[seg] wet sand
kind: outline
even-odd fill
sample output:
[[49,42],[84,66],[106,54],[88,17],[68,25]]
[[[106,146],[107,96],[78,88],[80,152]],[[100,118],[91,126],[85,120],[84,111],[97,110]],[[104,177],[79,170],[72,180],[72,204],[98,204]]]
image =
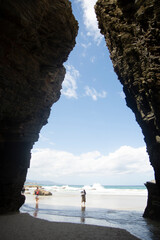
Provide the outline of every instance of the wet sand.
[[29,214],[24,214],[20,213],[22,214],[18,214],[10,215],[0,216],[0,221],[1,231],[0,235],[2,240],[16,240],[14,239],[21,240],[60,240],[103,240],[134,240],[138,239],[126,231],[121,229],[88,225],[69,223],[65,223],[51,222],[44,220],[31,217]]
[[[86,200],[86,207],[89,208],[101,208],[119,210],[134,211],[138,211],[143,212],[146,206],[147,202],[147,196],[141,195],[127,195],[129,196],[123,195],[108,195],[96,194],[98,195],[92,194],[87,194]],[[79,207],[81,204],[81,196],[76,193],[67,193],[57,192],[50,196],[40,196],[39,199],[39,204],[45,204],[49,205],[62,206]],[[35,196],[30,194],[26,194],[26,205],[27,203],[31,204],[35,204]]]

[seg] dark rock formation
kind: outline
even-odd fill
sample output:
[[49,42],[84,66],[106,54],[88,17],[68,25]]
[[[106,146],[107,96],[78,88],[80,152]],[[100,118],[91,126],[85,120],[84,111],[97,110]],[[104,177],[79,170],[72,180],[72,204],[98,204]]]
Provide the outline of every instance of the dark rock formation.
[[[146,1],[138,0],[98,0],[95,8],[100,29],[102,34],[105,36],[106,42],[110,52],[110,56],[113,63],[114,69],[117,74],[120,81],[123,85],[123,89],[126,96],[126,100],[128,107],[130,107],[135,114],[136,119],[140,126],[144,135],[144,139],[146,143],[151,165],[152,165],[155,173],[156,185],[157,192],[156,190],[157,199],[159,199],[160,193],[160,77],[159,64],[160,59],[159,55],[160,45],[160,4],[159,0],[144,0]],[[159,209],[160,207],[160,200],[159,202]]]
[[157,185],[152,182],[148,182],[144,185],[147,187],[148,193],[148,197],[147,206],[144,212],[143,216],[147,218],[148,217],[154,220],[159,220],[160,218],[160,196],[159,191],[157,187]]
[[[42,196],[51,196],[52,194],[52,193],[48,191],[41,187],[39,187],[39,194],[37,195]],[[35,195],[36,195],[35,191],[34,194]]]
[[20,0],[0,0],[0,99],[0,185],[1,189],[0,194],[0,213],[13,211],[17,211],[24,202],[25,197],[21,195],[21,190],[25,181],[26,175],[30,162],[31,154],[30,152],[33,146],[34,142],[38,140],[40,130],[47,122],[52,104],[58,100],[60,95],[61,84],[64,78],[65,72],[63,65],[74,46],[78,28],[77,22],[72,14],[71,5],[68,0],[34,0],[30,1]]

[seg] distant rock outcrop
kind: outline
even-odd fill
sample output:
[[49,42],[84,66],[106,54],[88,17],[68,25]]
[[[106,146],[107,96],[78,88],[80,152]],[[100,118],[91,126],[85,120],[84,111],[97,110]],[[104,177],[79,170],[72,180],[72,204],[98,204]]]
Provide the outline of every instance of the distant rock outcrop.
[[[52,194],[52,193],[42,188],[39,188],[39,194],[37,195],[42,196],[51,196]],[[35,194],[35,193],[34,192],[34,194]]]
[[159,53],[160,47],[160,0],[129,0],[98,0],[95,8],[101,32],[105,37],[106,42],[110,52],[110,56],[113,63],[114,69],[117,74],[120,81],[123,85],[123,89],[126,96],[127,105],[131,108],[135,115],[136,119],[142,130],[147,147],[147,151],[150,158],[150,162],[153,167],[155,175],[157,191],[153,192],[157,194],[157,209],[159,218],[160,220],[160,200],[158,200],[160,195],[160,66],[160,57]]
[[30,164],[31,152],[34,142],[38,140],[40,130],[47,122],[52,104],[56,102],[60,96],[61,85],[65,75],[65,69],[63,66],[75,44],[75,39],[78,29],[78,25],[72,13],[71,4],[68,0],[34,0],[30,1],[22,0],[6,0],[0,2],[0,44],[1,48],[0,53],[0,184],[1,188],[0,197],[0,213],[13,211],[17,211],[24,202],[25,197],[21,195],[21,190],[25,181],[27,170]]

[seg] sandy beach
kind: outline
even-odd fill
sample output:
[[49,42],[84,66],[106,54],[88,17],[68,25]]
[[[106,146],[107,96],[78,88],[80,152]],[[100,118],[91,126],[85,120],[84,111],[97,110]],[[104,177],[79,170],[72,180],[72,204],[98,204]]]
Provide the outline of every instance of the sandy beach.
[[[147,195],[145,190],[145,193],[140,194],[134,194],[134,191],[132,195],[129,195],[128,193],[125,193],[125,191],[124,190],[121,192],[121,195],[120,194],[115,194],[113,195],[113,193],[107,193],[107,194],[105,194],[100,192],[99,193],[95,193],[96,191],[87,191],[87,197],[86,197],[87,201],[86,201],[86,206],[87,208],[105,208],[105,209],[114,209],[114,210],[127,210],[127,211],[133,211],[133,210],[143,212],[145,208],[147,202]],[[42,204],[50,205],[50,206],[67,206],[67,207],[78,207],[81,206],[81,195],[80,195],[80,191],[77,190],[57,189],[55,191],[52,191],[52,196],[39,196],[39,204]],[[35,203],[35,196],[33,195],[34,189],[32,189],[30,190],[30,194],[25,194],[26,197],[26,201],[25,202],[33,205]],[[124,194],[122,194],[123,191],[124,191]]]
[[36,204],[34,192],[34,188],[30,188],[29,191],[25,193],[26,201],[24,205],[21,209],[21,213],[28,213],[32,216],[41,219],[53,222],[83,224],[122,229],[127,231],[131,234],[141,239],[150,240],[147,229],[138,227],[146,225],[143,221],[142,215],[146,202],[146,195],[144,190],[129,190],[125,189],[121,190],[105,189],[98,185],[87,189],[87,199],[86,203],[85,208],[81,206],[81,199],[80,188],[67,186],[60,186],[50,187],[44,186],[44,188],[52,192],[52,196],[39,196],[38,204]]
[[0,221],[1,231],[0,236],[2,240],[45,240],[93,240],[134,240],[138,239],[126,231],[117,228],[99,227],[101,226],[86,225],[70,223],[66,223],[50,222],[45,220],[33,218],[28,214],[24,214],[20,213],[22,214],[18,214],[10,215],[0,216]]
[[[120,210],[126,210],[133,211],[131,210],[139,211],[143,212],[145,208],[147,201],[147,193],[146,189],[140,190],[131,190],[129,191],[125,189],[119,190],[107,189],[107,190],[102,188],[102,190],[100,185],[96,186],[99,187],[99,191],[91,189],[86,189],[87,193],[86,202],[86,207],[89,208],[102,208]],[[67,186],[61,187],[49,187],[45,186],[44,188],[52,192],[52,196],[40,196],[39,199],[39,204],[45,204],[55,206],[62,206],[79,207],[81,204],[81,200],[80,189],[78,188],[72,188]],[[26,203],[32,204],[35,203],[35,199],[34,192],[35,188],[30,188],[28,193],[27,195],[27,190],[25,195],[26,197]]]
[[102,191],[92,190],[87,190],[87,200],[85,208],[81,206],[80,188],[66,187],[49,187],[45,186],[46,189],[52,191],[52,196],[39,196],[39,202],[36,204],[34,192],[34,188],[30,188],[25,194],[27,200],[20,210],[21,213],[12,215],[0,216],[0,224],[1,228],[0,235],[0,239],[5,240],[10,240],[21,239],[26,240],[30,239],[47,240],[73,240],[71,239],[78,240],[104,240],[126,240],[134,239],[149,240],[159,240],[160,233],[159,229],[159,225],[149,222],[142,217],[143,212],[147,199],[144,190],[136,190],[130,189],[129,191],[125,189],[121,190],[106,190],[102,189]]

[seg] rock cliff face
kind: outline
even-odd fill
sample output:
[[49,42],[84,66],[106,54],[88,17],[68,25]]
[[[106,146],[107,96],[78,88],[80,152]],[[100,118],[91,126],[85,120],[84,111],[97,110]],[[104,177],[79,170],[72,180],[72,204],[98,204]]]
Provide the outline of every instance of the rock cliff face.
[[145,215],[151,217],[160,219],[160,73],[159,69],[160,59],[159,55],[160,49],[160,4],[159,0],[129,0],[98,0],[95,8],[101,32],[105,37],[106,41],[114,67],[120,81],[123,85],[123,89],[126,96],[126,100],[128,107],[130,107],[135,114],[137,122],[138,122],[142,130],[147,147],[147,150],[150,158],[150,162],[153,167],[155,173],[156,185],[154,191],[154,201],[149,201]]
[[63,65],[75,44],[75,39],[78,29],[78,25],[72,13],[70,1],[66,0],[34,0],[30,1],[20,0],[0,0],[0,99],[0,184],[1,188],[0,195],[0,213],[13,211],[17,211],[24,201],[24,196],[20,195],[26,176],[28,166],[29,168],[31,154],[30,152],[33,146],[34,142],[38,140],[40,130],[47,122],[52,104],[58,100],[60,95],[61,84],[64,78],[65,72]]

